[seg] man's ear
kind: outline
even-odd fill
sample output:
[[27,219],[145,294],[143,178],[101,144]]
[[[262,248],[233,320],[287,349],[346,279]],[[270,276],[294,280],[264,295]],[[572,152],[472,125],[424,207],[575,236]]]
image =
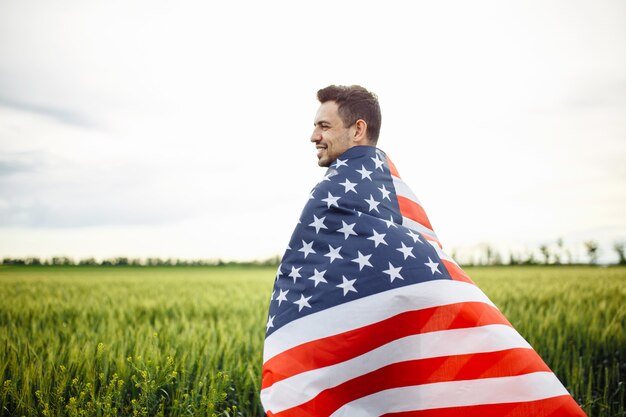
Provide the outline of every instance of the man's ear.
[[363,119],[358,119],[353,126],[352,138],[353,142],[360,145],[364,145],[368,143],[367,130],[367,124]]

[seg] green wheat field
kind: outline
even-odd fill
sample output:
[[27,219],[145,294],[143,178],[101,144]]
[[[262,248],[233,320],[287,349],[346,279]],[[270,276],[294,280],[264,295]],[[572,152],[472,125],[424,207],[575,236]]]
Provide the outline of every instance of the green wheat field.
[[[264,416],[258,397],[263,341],[268,303],[275,272],[275,268],[215,267],[4,267],[0,271],[0,416]],[[625,416],[626,336],[626,267],[490,267],[465,269],[469,274],[546,361],[590,417]]]

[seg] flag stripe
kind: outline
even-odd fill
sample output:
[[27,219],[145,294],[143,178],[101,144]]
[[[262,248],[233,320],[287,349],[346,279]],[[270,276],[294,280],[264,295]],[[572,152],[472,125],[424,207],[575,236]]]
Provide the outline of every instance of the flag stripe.
[[441,259],[443,263],[451,277],[455,280],[462,281],[474,284],[470,277],[454,262]]
[[398,177],[392,177],[394,188],[397,196],[401,196],[413,201],[421,206],[421,203],[417,197],[404,181]]
[[433,229],[431,224],[422,206],[415,202],[405,197],[398,195],[397,198],[401,214],[405,217],[415,221],[432,231]]
[[446,408],[402,412],[385,414],[381,417],[448,417],[452,416],[475,417],[527,417],[531,416],[554,417],[584,417],[585,415],[570,395],[564,395],[528,402],[513,402],[497,404],[475,405],[462,407]]
[[431,230],[419,223],[414,220],[404,216],[402,218],[402,225],[419,233],[423,235],[427,240],[436,242],[440,247],[441,245],[435,233]]
[[317,368],[330,366],[363,354],[397,339],[421,333],[438,332],[449,329],[461,329],[476,326],[499,324],[510,326],[510,324],[498,309],[490,305],[474,302],[467,302],[423,309],[416,311],[407,311],[379,322],[295,347],[269,360],[266,364],[266,368],[272,370],[263,374],[262,388],[266,388],[275,383],[291,376]]
[[377,392],[404,387],[423,385],[446,382],[453,380],[472,380],[486,378],[517,376],[538,372],[548,372],[549,368],[543,362],[536,362],[530,365],[524,362],[534,360],[536,353],[531,349],[519,348],[509,350],[487,353],[471,354],[448,357],[440,357],[394,363],[370,372],[326,390],[306,403],[282,412],[269,408],[278,416],[293,417],[306,415],[329,416],[344,404],[369,396]]
[[400,178],[399,172],[398,171],[395,165],[387,156],[387,163],[390,170],[391,175],[395,177]]
[[383,391],[359,399],[346,404],[333,413],[331,417],[344,417],[377,416],[388,413],[448,407],[454,407],[515,402],[525,402],[560,396],[568,394],[554,374],[550,372],[537,372],[519,376],[470,380],[436,383],[425,385],[397,388]]
[[[480,302],[493,306],[493,304],[483,292],[476,286],[465,282],[450,280],[433,280],[393,289],[322,310],[314,315],[308,315],[290,322],[277,330],[266,338],[264,349],[264,364],[270,359],[277,355],[298,345],[358,328],[387,319],[403,312],[463,302]],[[383,310],[380,306],[387,306]]]
[[[415,335],[396,340],[370,352],[338,364],[309,371],[276,383],[269,388],[262,390],[261,395],[264,403],[274,412],[282,411],[312,400],[324,390],[330,390],[330,394],[323,394],[325,399],[321,402],[336,401],[346,402],[379,390],[401,386],[445,381],[453,379],[465,379],[506,375],[512,375],[510,369],[516,368],[507,361],[501,366],[497,365],[506,358],[514,357],[520,360],[536,359],[537,355],[530,346],[513,328],[503,325],[489,325],[480,327],[444,331]],[[549,369],[538,359],[532,368],[524,365],[525,373]],[[347,398],[351,392],[360,392],[359,397]],[[499,374],[488,374],[489,370],[498,369]],[[395,385],[397,381],[403,381],[410,377],[409,382]],[[403,364],[395,368],[390,366],[397,362]],[[401,375],[405,366],[407,375]],[[502,352],[490,355],[486,352]],[[369,377],[359,376],[373,374],[375,376]],[[344,388],[332,388],[343,384]],[[475,360],[470,361],[472,356],[476,356]],[[478,367],[481,362],[484,369]],[[454,369],[455,364],[461,368]],[[366,391],[372,387],[374,391]]]

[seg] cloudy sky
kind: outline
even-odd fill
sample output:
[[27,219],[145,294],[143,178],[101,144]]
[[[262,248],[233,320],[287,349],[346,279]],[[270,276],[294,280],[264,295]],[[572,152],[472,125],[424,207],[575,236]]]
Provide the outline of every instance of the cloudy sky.
[[379,146],[388,153],[424,205],[446,250],[469,251],[487,241],[501,249],[519,250],[554,243],[558,237],[582,255],[581,243],[591,238],[601,242],[604,259],[613,259],[611,244],[626,240],[626,3],[622,1],[419,1],[415,2],[333,1],[300,2],[280,1],[70,1],[0,0],[0,257],[67,255],[76,258],[109,256],[251,259],[281,254],[310,191],[323,174],[309,139],[316,107],[315,92],[328,84],[360,84],[378,94],[384,116]]

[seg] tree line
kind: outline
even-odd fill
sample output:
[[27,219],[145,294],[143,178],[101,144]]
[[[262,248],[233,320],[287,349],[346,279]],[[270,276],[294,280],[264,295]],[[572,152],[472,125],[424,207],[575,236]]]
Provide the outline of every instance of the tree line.
[[[169,267],[244,266],[278,266],[281,257],[276,256],[261,260],[245,261],[237,261],[217,259],[197,259],[193,260],[183,259],[151,257],[143,258],[116,257],[99,260],[92,257],[77,260],[66,256],[57,256],[49,258],[30,257],[22,258],[5,257],[2,261],[2,265],[29,265],[36,266],[40,265],[65,266],[103,266],[107,267],[124,266],[144,267],[149,266]],[[542,244],[535,250],[528,250],[519,253],[511,252],[505,257],[491,245],[483,244],[479,254],[463,259],[459,263],[463,266],[503,265],[563,265],[598,264],[600,249],[598,242],[594,240],[584,241],[587,262],[583,262],[575,257],[570,249],[565,246],[562,239],[558,239],[552,244]],[[618,256],[617,265],[626,265],[626,244],[622,242],[615,242],[612,249]],[[452,258],[458,261],[457,254],[453,249],[451,254]]]
[[277,266],[279,262],[279,257],[273,257],[262,260],[244,261],[236,261],[217,259],[196,259],[192,260],[184,259],[151,257],[147,258],[140,258],[118,257],[103,259],[99,261],[92,257],[76,260],[70,257],[64,256],[56,256],[49,258],[30,257],[22,258],[18,258],[6,257],[2,259],[2,265],[20,265],[43,266],[93,266],[116,267],[124,266],[143,267],[151,267],[155,266],[164,267],[200,267],[213,266],[217,267],[228,266]]
[[[580,259],[579,255],[564,245],[563,239],[558,238],[554,243],[541,245],[535,249],[528,249],[524,251],[509,251],[506,257],[489,244],[483,244],[478,252],[459,263],[464,266],[503,265],[580,265],[584,264],[597,265],[599,257],[601,252],[599,243],[594,240],[583,241],[583,245],[586,257],[584,260]],[[615,242],[611,248],[617,255],[617,265],[626,265],[626,244],[622,242]],[[455,251],[452,251],[452,258],[458,261]]]

